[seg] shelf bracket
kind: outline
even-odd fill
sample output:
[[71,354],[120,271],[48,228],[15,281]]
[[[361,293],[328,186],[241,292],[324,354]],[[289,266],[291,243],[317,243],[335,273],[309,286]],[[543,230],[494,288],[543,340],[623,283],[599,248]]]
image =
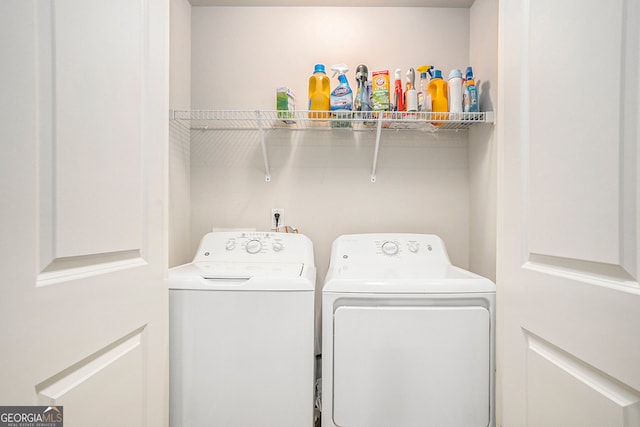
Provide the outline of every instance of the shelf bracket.
[[265,137],[260,110],[256,110],[256,116],[258,127],[259,132],[262,151],[264,161],[265,171],[265,181],[270,183],[271,178],[268,157],[266,148]]
[[376,139],[374,151],[374,155],[371,176],[371,182],[374,183],[376,182],[376,173],[378,158],[380,141],[382,125],[382,119],[383,115],[379,113],[376,134]]

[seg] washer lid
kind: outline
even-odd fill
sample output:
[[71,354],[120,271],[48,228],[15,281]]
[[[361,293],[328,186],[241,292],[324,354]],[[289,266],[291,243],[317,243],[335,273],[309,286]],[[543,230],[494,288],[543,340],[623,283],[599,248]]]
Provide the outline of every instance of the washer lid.
[[272,278],[289,277],[298,277],[302,274],[303,264],[299,263],[271,263],[249,262],[195,262],[195,266],[199,269],[201,277],[205,279],[224,279],[228,278],[235,279],[248,279],[257,276]]
[[264,263],[200,262],[186,264],[169,270],[168,283],[170,289],[179,290],[224,290],[247,291],[313,291],[315,287],[315,268],[307,267],[301,263]]

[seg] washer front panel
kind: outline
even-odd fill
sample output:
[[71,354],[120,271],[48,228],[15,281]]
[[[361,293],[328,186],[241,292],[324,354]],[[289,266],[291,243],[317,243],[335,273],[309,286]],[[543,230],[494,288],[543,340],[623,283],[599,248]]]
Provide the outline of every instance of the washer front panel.
[[488,426],[490,419],[491,387],[491,313],[485,306],[357,306],[343,305],[336,308],[333,314],[333,353],[325,356],[333,358],[332,417],[336,426],[353,427],[423,426],[427,425],[457,427]]

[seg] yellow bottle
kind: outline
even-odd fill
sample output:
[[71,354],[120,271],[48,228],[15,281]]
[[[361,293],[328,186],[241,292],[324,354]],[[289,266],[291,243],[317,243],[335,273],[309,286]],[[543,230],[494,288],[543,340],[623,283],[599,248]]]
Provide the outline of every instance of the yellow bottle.
[[435,70],[433,79],[428,83],[428,91],[431,96],[432,102],[432,109],[433,113],[444,113],[442,114],[433,114],[432,118],[436,120],[446,120],[448,117],[448,103],[447,82],[442,79],[441,70]]
[[329,118],[330,102],[330,80],[326,74],[324,64],[316,64],[313,75],[309,79],[308,92],[309,106],[308,106],[310,118]]

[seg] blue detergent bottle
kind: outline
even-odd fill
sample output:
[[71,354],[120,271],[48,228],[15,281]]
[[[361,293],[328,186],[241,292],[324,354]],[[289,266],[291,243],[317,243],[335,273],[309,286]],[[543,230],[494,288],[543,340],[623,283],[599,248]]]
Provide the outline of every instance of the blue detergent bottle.
[[468,67],[466,71],[465,87],[463,95],[463,112],[468,113],[479,112],[479,102],[478,91],[473,74],[473,71],[471,67]]

